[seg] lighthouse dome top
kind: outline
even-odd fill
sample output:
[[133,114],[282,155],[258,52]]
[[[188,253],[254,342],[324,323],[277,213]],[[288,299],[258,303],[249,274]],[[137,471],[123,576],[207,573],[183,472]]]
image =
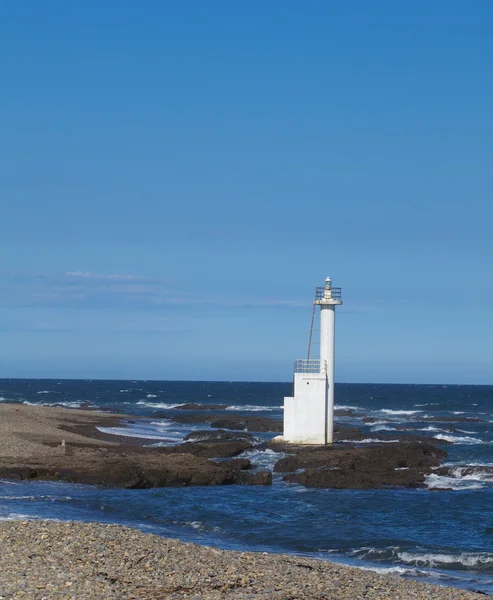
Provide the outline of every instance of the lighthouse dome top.
[[323,305],[338,305],[342,304],[342,293],[341,288],[336,288],[332,286],[332,280],[329,276],[325,279],[325,283],[324,287],[317,287],[316,290],[314,304]]

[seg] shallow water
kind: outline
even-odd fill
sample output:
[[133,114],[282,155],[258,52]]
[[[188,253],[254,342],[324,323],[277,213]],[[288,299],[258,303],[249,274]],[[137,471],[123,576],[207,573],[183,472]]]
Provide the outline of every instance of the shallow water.
[[[493,592],[493,474],[486,472],[463,476],[461,466],[473,464],[493,467],[493,386],[433,386],[340,384],[335,387],[337,405],[378,419],[376,423],[364,425],[358,417],[338,417],[336,422],[363,427],[368,439],[390,440],[397,427],[404,427],[411,433],[435,435],[454,443],[443,447],[449,454],[445,464],[455,464],[454,477],[429,476],[426,490],[319,490],[283,483],[279,474],[274,475],[273,487],[226,486],[215,488],[173,488],[149,490],[116,490],[101,487],[38,482],[0,482],[0,518],[39,518],[92,520],[125,524],[190,541],[229,548],[298,553],[396,573],[426,581]],[[233,411],[282,418],[282,396],[291,394],[290,384],[189,382],[0,380],[1,401],[77,406],[92,405],[149,417],[146,421],[128,425],[125,434],[148,437],[150,443],[177,443],[192,429],[204,429],[204,425],[177,425],[154,413],[180,412],[180,403],[230,404],[224,415]],[[279,457],[274,452],[250,450],[248,455],[260,468],[271,468]],[[481,422],[449,422],[429,420],[437,417],[480,418]],[[259,443],[270,435],[258,434]]]

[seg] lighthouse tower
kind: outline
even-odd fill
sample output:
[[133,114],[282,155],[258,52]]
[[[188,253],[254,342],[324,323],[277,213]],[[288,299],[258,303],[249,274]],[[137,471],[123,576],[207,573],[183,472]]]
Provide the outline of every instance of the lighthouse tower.
[[284,426],[283,441],[304,444],[331,444],[333,440],[334,382],[335,362],[335,307],[342,304],[341,293],[341,288],[333,288],[330,276],[325,281],[324,287],[317,287],[314,300],[313,317],[317,306],[320,306],[320,358],[311,358],[311,341],[313,326],[313,320],[307,359],[296,360],[294,374],[294,388],[293,397],[284,397]]

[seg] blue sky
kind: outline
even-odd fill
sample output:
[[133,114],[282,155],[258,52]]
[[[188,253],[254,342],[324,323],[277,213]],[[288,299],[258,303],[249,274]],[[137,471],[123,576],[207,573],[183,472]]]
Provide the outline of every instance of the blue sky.
[[99,377],[104,378],[290,380],[293,360],[305,356],[314,287],[328,275],[343,288],[344,302],[337,315],[337,380],[350,382],[493,383],[492,261],[493,257],[493,4],[488,0],[395,2],[391,0],[230,2],[225,0],[173,2],[26,0],[0,3],[0,226],[0,377]]

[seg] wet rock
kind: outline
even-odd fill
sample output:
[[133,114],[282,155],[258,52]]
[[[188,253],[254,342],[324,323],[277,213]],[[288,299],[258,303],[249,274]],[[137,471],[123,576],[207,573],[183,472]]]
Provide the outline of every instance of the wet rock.
[[354,441],[361,440],[367,437],[359,428],[351,427],[345,427],[335,426],[334,429],[334,441],[339,442],[337,441],[347,440]]
[[185,436],[184,441],[203,442],[232,441],[253,441],[253,436],[245,432],[239,432],[219,430],[216,431],[212,430],[201,430],[192,432]]
[[369,424],[377,422],[393,422],[389,419],[385,418],[367,417],[363,417],[362,420],[363,423]]
[[216,413],[212,413],[208,411],[199,411],[201,412],[186,414],[178,414],[174,413],[162,412],[154,415],[154,417],[159,418],[164,418],[170,421],[183,424],[208,423],[210,424],[213,420],[219,419],[222,415]]
[[93,453],[82,457],[45,457],[28,465],[21,466],[0,464],[0,477],[20,479],[36,479],[88,484],[98,484],[131,489],[141,489],[157,487],[212,485],[230,484],[234,482],[234,475],[231,469],[218,465],[206,459],[188,454],[179,454],[158,456],[153,454],[107,457]]
[[171,446],[159,448],[159,452],[163,454],[189,454],[206,458],[227,458],[237,456],[246,450],[253,447],[252,443],[241,441],[219,441],[221,442],[209,443],[188,442],[175,446]]
[[242,471],[251,469],[253,465],[249,459],[243,458],[235,458],[237,459],[225,460],[220,462],[214,463],[225,468],[228,468],[234,471]]
[[363,418],[365,415],[364,413],[357,413],[350,409],[349,410],[335,409],[334,411],[334,415],[336,416],[345,417]]
[[282,421],[277,421],[268,417],[232,415],[225,417],[221,417],[216,420],[211,422],[211,426],[217,428],[235,430],[244,430],[258,432],[282,432],[283,428],[283,424]]
[[446,457],[447,453],[433,445],[416,442],[384,446],[351,447],[321,446],[303,449],[293,456],[286,457],[277,462],[274,468],[275,472],[291,472],[284,477],[285,481],[299,483],[308,487],[356,489],[369,489],[390,486],[423,487],[425,475],[433,472],[433,467],[440,466],[440,460]]
[[240,471],[235,478],[235,483],[243,485],[272,485],[272,473],[267,471],[259,471],[255,473],[248,473],[244,471]]

